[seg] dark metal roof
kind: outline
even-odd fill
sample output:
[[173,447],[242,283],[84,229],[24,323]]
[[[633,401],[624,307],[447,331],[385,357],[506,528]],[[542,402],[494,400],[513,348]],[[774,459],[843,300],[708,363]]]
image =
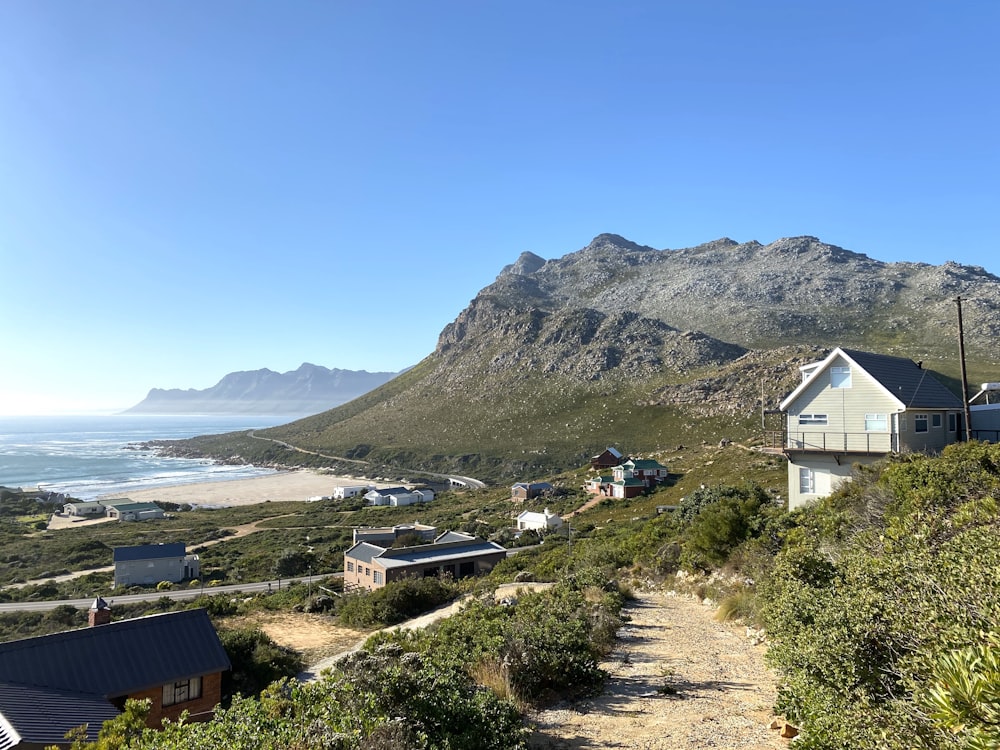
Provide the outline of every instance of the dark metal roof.
[[228,670],[232,666],[204,608],[161,614],[0,644],[0,681],[115,698],[159,686],[166,683]]
[[87,724],[87,740],[94,741],[104,721],[114,718],[119,712],[110,702],[101,696],[0,682],[0,750],[6,750],[21,743],[44,746],[65,742],[66,732],[77,727]]
[[167,544],[154,544],[114,548],[113,562],[118,562],[143,560],[182,557],[186,556],[186,545],[182,543],[171,543]]
[[384,552],[386,548],[367,542],[359,542],[346,551],[345,555],[353,559],[370,564],[373,558]]
[[918,365],[910,359],[847,349],[840,350],[853,360],[895,397],[901,401],[907,409],[924,408],[957,409],[963,406],[961,399],[943,385],[929,372]]

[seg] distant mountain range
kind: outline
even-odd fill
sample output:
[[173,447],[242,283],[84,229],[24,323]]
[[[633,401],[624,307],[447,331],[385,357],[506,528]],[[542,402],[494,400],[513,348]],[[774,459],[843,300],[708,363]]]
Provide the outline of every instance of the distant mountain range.
[[143,401],[127,410],[123,414],[267,414],[293,417],[320,413],[352,400],[384,384],[399,373],[356,371],[335,369],[304,363],[297,370],[281,373],[266,369],[229,373],[213,387],[201,390],[189,389],[152,389]]
[[[956,297],[962,296],[970,383],[1000,379],[1000,278],[979,267],[881,262],[808,236],[781,239],[766,245],[722,239],[687,249],[657,250],[605,233],[580,250],[549,260],[527,252],[502,270],[440,334],[436,349],[411,370],[348,404],[259,434],[329,455],[365,459],[377,467],[400,467],[500,479],[527,479],[581,464],[610,444],[634,456],[700,440],[750,439],[761,432],[762,407],[771,408],[799,382],[798,365],[819,359],[836,345],[922,360],[955,389],[959,372]],[[226,437],[191,441],[188,447],[205,455],[255,459],[255,445],[237,446]]]

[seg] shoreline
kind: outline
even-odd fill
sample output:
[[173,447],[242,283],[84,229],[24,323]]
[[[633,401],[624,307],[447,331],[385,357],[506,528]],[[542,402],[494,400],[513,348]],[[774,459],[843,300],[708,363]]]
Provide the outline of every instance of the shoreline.
[[379,487],[396,486],[382,482],[353,477],[322,474],[312,469],[295,469],[256,477],[225,480],[217,480],[170,485],[132,491],[99,495],[96,500],[126,497],[136,502],[152,502],[156,501],[214,507],[230,507],[272,502],[308,501],[313,498],[332,495],[335,486],[372,485]]

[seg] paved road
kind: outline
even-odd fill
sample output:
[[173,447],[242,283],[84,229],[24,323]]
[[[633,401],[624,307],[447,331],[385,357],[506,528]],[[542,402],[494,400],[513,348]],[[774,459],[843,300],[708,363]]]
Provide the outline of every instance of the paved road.
[[[298,447],[283,441],[264,437],[256,435],[251,429],[247,434],[250,438],[274,443],[290,450],[332,460],[370,466],[370,462],[362,460],[330,455]],[[474,478],[455,475],[451,475],[408,469],[400,469],[401,473],[418,474],[440,480],[447,481],[451,484],[469,487],[475,489],[482,489],[486,487],[485,483]]]
[[[254,593],[275,590],[280,586],[287,586],[290,580],[299,582],[310,583],[310,577],[277,580],[230,585],[201,587],[172,591],[151,591],[147,593],[117,596],[101,594],[110,604],[155,601],[165,597],[176,600],[186,600],[196,598],[204,593],[212,595],[223,594]],[[63,605],[69,605],[79,609],[89,609],[96,597],[91,597],[84,599],[49,601],[21,602],[0,603],[0,613],[18,611],[49,611]],[[328,575],[314,575],[311,580],[329,577]],[[343,573],[332,574],[340,577]]]

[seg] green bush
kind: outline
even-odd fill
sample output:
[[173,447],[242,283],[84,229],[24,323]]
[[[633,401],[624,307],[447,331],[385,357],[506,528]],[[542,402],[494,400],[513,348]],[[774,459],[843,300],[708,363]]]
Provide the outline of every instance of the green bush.
[[[983,735],[997,743],[996,725],[989,725],[994,681],[989,665],[990,651],[976,651],[1000,620],[1000,544],[996,494],[1000,485],[1000,447],[969,444],[950,448],[941,457],[909,456],[872,471],[860,488],[846,488],[818,506],[796,514],[799,526],[786,534],[786,548],[777,556],[772,574],[762,583],[762,611],[771,644],[767,658],[783,675],[778,709],[804,729],[796,741],[801,748],[908,748],[985,747]],[[973,694],[982,711],[968,705]]]
[[458,588],[450,579],[441,577],[410,577],[390,582],[383,587],[370,592],[357,592],[344,596],[339,600],[336,612],[341,622],[348,626],[363,629],[396,624],[421,614],[454,599],[458,594]]
[[233,668],[223,676],[223,693],[228,699],[237,694],[245,696],[256,696],[272,683],[286,677],[293,677],[304,668],[300,655],[291,649],[278,645],[263,631],[253,628],[220,630],[219,635]]

